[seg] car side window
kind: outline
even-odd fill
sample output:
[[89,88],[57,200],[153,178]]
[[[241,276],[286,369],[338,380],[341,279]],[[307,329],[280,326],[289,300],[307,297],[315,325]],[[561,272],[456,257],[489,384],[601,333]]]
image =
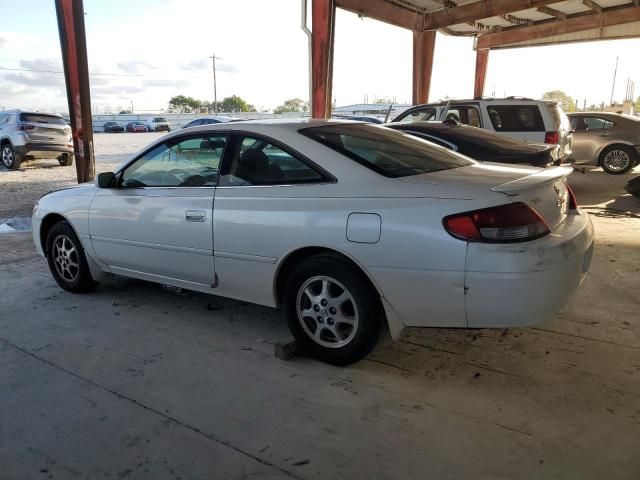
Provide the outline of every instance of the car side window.
[[398,122],[405,123],[410,123],[422,121],[426,121],[435,120],[436,112],[435,108],[427,108],[415,110],[398,120]]
[[520,132],[528,132],[532,131],[539,132],[545,131],[544,123],[539,108],[535,105],[492,105],[487,107],[488,114],[495,131]]
[[220,180],[220,186],[278,185],[282,185],[302,183],[311,183],[323,181],[325,177],[313,168],[283,149],[263,139],[245,136],[237,142],[228,171],[223,174]]
[[597,117],[584,117],[585,124],[588,130],[593,130],[608,129],[613,128],[614,124],[612,121]]
[[173,139],[156,147],[145,154],[124,170],[120,186],[126,188],[157,187],[195,187],[200,186],[209,187],[217,185],[220,163],[228,136],[222,134]]

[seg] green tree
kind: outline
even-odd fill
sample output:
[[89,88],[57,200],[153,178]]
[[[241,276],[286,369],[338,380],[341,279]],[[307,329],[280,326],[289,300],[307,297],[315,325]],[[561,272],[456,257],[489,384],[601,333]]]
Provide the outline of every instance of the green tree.
[[232,96],[224,98],[221,102],[218,102],[218,111],[226,113],[239,112],[255,112],[256,110],[254,106],[250,104],[240,97],[236,95],[232,95]]
[[575,111],[575,103],[572,97],[568,95],[564,92],[560,90],[554,90],[546,92],[542,95],[542,99],[544,100],[557,102],[565,112],[571,112]]
[[287,99],[283,104],[279,106],[274,109],[274,113],[279,114],[290,112],[306,112],[310,109],[308,103],[299,98]]
[[203,102],[192,97],[181,95],[172,97],[169,101],[169,112],[178,112],[182,113],[197,112],[202,108]]

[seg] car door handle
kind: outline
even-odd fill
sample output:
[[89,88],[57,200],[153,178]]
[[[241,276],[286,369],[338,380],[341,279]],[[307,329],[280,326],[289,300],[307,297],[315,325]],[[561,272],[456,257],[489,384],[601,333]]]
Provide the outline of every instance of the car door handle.
[[600,134],[600,136],[607,137],[611,135],[611,133],[609,132],[604,132]]
[[187,222],[204,222],[206,218],[206,214],[205,211],[195,210],[188,210],[185,214],[185,218]]

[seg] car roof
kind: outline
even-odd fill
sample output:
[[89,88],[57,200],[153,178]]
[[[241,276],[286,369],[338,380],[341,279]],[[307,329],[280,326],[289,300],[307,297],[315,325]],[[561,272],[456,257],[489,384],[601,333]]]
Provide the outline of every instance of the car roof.
[[0,113],[6,114],[13,113],[29,114],[38,115],[51,116],[56,117],[63,118],[61,114],[55,113],[41,112],[31,111],[16,109],[13,109],[9,110],[1,111]]

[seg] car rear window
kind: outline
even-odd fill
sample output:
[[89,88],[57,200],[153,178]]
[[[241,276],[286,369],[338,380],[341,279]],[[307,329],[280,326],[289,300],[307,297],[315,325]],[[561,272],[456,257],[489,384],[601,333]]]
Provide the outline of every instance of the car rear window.
[[423,174],[467,166],[476,163],[466,157],[436,145],[401,132],[368,124],[339,124],[307,128],[300,131],[304,135],[348,157],[366,167],[384,176],[394,178]]
[[503,131],[508,132],[540,132],[545,131],[544,123],[541,114],[537,105],[492,105],[487,107],[488,114],[494,129],[499,132]]
[[21,113],[19,117],[20,121],[24,122],[41,123],[64,125],[66,124],[65,120],[61,117],[52,115],[41,114],[27,113]]
[[159,123],[167,123],[167,119],[162,117],[157,117],[153,119],[154,122]]

